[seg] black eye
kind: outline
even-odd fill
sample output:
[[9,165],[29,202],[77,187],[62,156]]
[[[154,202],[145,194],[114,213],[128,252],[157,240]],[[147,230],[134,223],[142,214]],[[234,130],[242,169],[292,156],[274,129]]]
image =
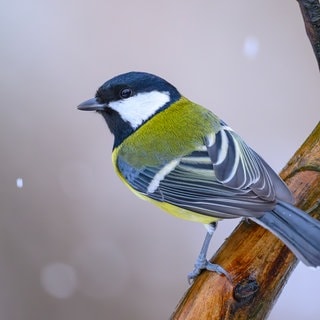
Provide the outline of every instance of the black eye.
[[120,98],[125,99],[126,99],[132,96],[133,94],[133,90],[130,88],[123,88],[125,89],[121,89],[119,94],[120,96]]

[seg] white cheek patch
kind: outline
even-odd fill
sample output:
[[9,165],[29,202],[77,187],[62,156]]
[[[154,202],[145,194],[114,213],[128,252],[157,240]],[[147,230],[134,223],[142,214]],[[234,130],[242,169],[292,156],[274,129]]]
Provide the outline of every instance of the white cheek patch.
[[166,103],[170,101],[170,96],[169,92],[150,91],[152,92],[140,93],[127,99],[112,102],[108,103],[111,108],[119,113],[123,120],[129,122],[134,129],[138,127],[144,121],[156,113],[156,111],[163,107]]

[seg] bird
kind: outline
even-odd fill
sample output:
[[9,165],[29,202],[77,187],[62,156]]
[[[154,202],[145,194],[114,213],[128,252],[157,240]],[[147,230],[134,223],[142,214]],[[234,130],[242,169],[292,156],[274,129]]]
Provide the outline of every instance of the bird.
[[320,222],[293,205],[294,199],[288,187],[263,158],[245,143],[243,139],[222,120],[212,112],[182,95],[175,86],[159,76],[146,72],[132,71],[115,76],[107,81],[98,88],[94,97],[79,104],[78,109],[84,111],[94,111],[101,114],[114,137],[112,156],[113,167],[124,184],[137,196],[152,203],[176,217],[204,224],[207,229],[205,239],[192,271],[188,276],[189,281],[193,281],[203,270],[210,270],[224,275],[230,280],[231,276],[223,267],[208,260],[207,253],[210,242],[219,220],[237,218],[251,219],[274,234],[306,265],[316,267],[320,265]]

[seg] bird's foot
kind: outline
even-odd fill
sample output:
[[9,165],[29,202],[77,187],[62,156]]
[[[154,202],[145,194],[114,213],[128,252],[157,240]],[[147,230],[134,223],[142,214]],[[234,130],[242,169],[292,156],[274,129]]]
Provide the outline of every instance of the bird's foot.
[[228,280],[232,283],[232,279],[229,273],[223,268],[220,265],[211,263],[204,257],[199,256],[196,261],[193,271],[188,274],[188,281],[190,285],[194,280],[202,271],[202,270],[206,270],[216,272],[221,275],[221,274],[225,275]]

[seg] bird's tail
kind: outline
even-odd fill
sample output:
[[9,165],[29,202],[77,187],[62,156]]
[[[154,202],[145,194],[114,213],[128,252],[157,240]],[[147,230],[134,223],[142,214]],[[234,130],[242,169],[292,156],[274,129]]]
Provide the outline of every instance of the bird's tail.
[[314,266],[312,267],[320,266],[320,221],[313,218],[303,211],[288,203],[283,202],[279,202],[273,210],[254,220],[255,221],[273,233],[284,242],[293,253],[304,263],[309,266]]

